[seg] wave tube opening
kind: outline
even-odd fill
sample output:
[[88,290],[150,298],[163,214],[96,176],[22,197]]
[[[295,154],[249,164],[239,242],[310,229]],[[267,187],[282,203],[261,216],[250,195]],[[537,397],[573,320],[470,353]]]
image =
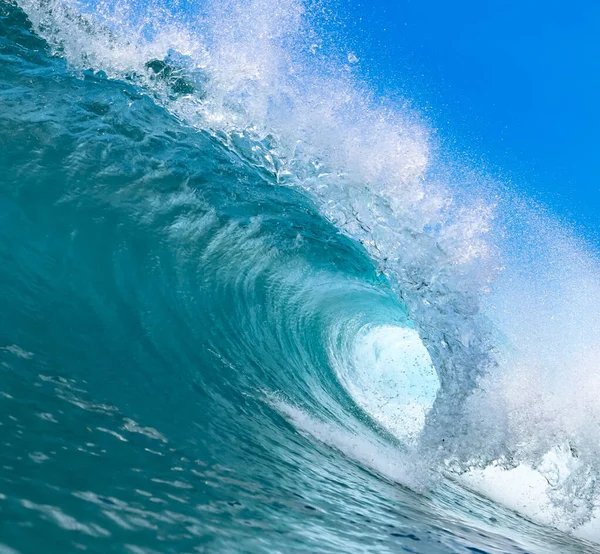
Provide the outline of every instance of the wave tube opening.
[[378,326],[366,325],[355,336],[344,359],[340,360],[338,355],[330,354],[340,380],[355,401],[376,421],[396,437],[407,443],[415,441],[425,425],[425,419],[434,404],[439,387],[439,380],[429,354],[416,331],[408,326],[382,325]]

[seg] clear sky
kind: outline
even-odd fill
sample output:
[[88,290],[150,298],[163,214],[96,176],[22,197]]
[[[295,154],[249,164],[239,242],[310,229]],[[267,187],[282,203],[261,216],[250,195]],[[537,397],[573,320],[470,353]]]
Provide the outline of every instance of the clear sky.
[[600,226],[600,1],[561,0],[346,0],[354,30],[360,38],[360,49],[382,91],[391,91],[399,86],[433,122],[443,140],[452,142],[457,151],[465,150],[471,158],[481,157],[492,170],[509,178],[558,212],[595,233]]

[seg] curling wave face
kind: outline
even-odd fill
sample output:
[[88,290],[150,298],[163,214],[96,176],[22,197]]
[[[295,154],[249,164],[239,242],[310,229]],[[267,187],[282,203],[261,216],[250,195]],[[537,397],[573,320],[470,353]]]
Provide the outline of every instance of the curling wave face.
[[[553,239],[532,241],[527,264],[512,250],[521,235],[546,232],[552,221],[504,190],[493,226],[489,191],[477,184],[460,188],[443,179],[426,126],[406,108],[378,103],[356,82],[352,66],[357,60],[320,37],[318,28],[332,24],[300,1],[219,3],[199,14],[172,12],[158,3],[143,7],[115,2],[93,6],[64,1],[0,3],[0,185],[2,285],[0,304],[1,417],[3,438],[0,508],[6,515],[0,548],[28,552],[51,543],[61,552],[82,546],[105,551],[238,551],[242,540],[246,551],[388,551],[401,547],[418,552],[581,552],[590,546],[554,531],[538,527],[464,488],[465,484],[545,524],[593,537],[597,487],[597,415],[592,396],[594,351],[583,347],[575,329],[592,317],[597,276],[594,256],[563,227],[553,222]],[[534,320],[557,313],[548,282],[581,312],[557,327]],[[550,270],[530,288],[527,273],[551,257],[561,263],[570,280]],[[565,393],[569,411],[552,400],[570,375],[586,376]],[[514,308],[515,281],[522,304],[535,299],[526,321]],[[522,501],[510,488],[536,488],[537,500]],[[549,336],[558,340],[546,358],[534,347]],[[501,265],[508,268],[483,296]],[[568,341],[570,358],[555,354]],[[490,485],[504,480],[503,496]],[[578,362],[562,373],[567,358]],[[541,401],[531,407],[532,390]]]

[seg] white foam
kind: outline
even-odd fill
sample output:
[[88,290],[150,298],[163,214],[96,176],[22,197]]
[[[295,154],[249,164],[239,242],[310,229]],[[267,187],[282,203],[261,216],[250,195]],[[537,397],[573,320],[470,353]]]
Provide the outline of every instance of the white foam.
[[[460,480],[463,485],[520,514],[537,523],[553,527],[566,532],[570,532],[577,537],[596,542],[600,542],[600,510],[595,508],[585,523],[573,529],[571,523],[571,518],[567,517],[553,498],[552,487],[543,471],[539,471],[526,464],[520,464],[512,469],[506,469],[496,465],[489,466],[484,469],[474,469],[461,476]],[[548,453],[546,457],[557,458],[555,450]],[[560,462],[565,463],[564,459]]]
[[280,400],[272,400],[274,407],[288,419],[302,433],[314,438],[330,447],[334,448],[364,466],[370,468],[389,479],[402,484],[416,491],[422,491],[427,482],[425,473],[418,470],[411,458],[391,446],[363,425],[356,425],[350,430],[337,423],[327,422],[317,419],[299,408]]

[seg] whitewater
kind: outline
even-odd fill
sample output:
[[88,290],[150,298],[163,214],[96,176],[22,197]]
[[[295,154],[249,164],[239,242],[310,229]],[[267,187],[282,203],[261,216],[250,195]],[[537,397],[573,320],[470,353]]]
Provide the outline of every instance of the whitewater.
[[250,552],[579,553],[600,551],[600,411],[599,403],[600,264],[596,248],[580,231],[528,197],[518,186],[495,178],[452,152],[408,100],[380,98],[366,77],[359,46],[346,37],[343,4],[307,0],[189,1],[0,0],[0,554],[39,552]]

